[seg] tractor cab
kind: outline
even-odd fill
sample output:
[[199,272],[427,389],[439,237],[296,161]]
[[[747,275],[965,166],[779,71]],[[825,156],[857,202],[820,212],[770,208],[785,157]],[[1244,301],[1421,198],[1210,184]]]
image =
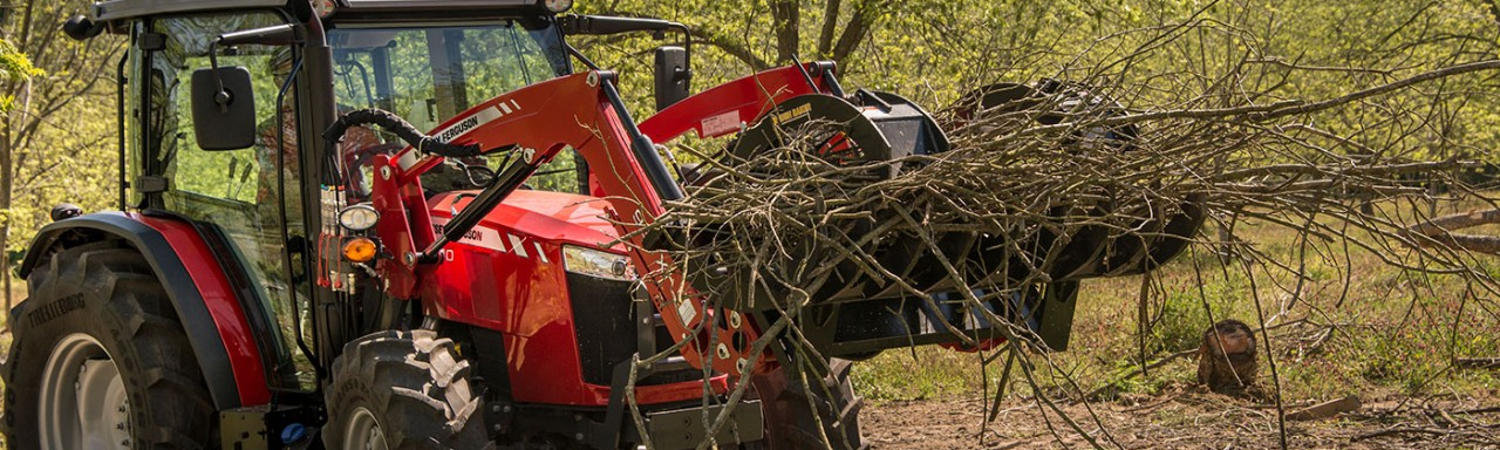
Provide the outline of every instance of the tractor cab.
[[[329,120],[323,110],[333,108],[331,116],[361,108],[381,108],[403,116],[425,131],[475,104],[498,94],[572,72],[553,13],[535,2],[412,1],[408,2],[360,1],[322,2],[306,12],[287,7],[287,1],[226,2],[149,2],[116,1],[97,5],[95,26],[130,36],[131,48],[121,68],[127,97],[136,100],[121,119],[124,141],[122,209],[185,219],[213,238],[220,266],[232,274],[247,316],[259,316],[265,331],[257,334],[257,347],[266,357],[265,373],[275,388],[315,389],[317,368],[332,361],[311,362],[298,348],[298,331],[312,354],[335,355],[342,339],[312,327],[310,304],[341,295],[360,295],[361,274],[336,259],[342,251],[330,232],[340,206],[369,201],[373,156],[394,154],[406,144],[375,127],[356,127],[335,147],[323,147],[318,137]],[[506,154],[449,161],[424,175],[426,195],[476,189],[486,167],[501,167]],[[296,24],[308,13],[323,14],[328,60],[290,34],[249,37],[247,42],[225,45],[223,36]],[[215,89],[233,96],[227,107],[214,103]],[[318,79],[332,80],[331,92],[317,87]],[[567,179],[538,180],[553,188]]]

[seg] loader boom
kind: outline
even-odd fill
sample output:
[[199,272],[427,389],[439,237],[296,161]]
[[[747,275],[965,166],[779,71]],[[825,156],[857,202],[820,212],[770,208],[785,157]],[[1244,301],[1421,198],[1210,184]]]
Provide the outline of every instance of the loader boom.
[[[672,266],[667,256],[643,250],[639,228],[663,214],[663,190],[670,199],[681,195],[649,139],[670,140],[692,129],[707,138],[736,132],[785,99],[826,89],[809,75],[808,68],[818,71],[818,82],[832,79],[817,63],[770,70],[726,84],[680,102],[643,123],[637,132],[614,91],[612,72],[589,71],[542,82],[490,99],[444,122],[431,134],[449,142],[473,143],[488,151],[512,151],[521,156],[484,191],[457,204],[458,215],[436,234],[421,187],[420,174],[435,166],[435,156],[421,156],[410,146],[393,157],[376,156],[372,202],[383,218],[378,227],[379,237],[396,258],[382,259],[377,270],[389,282],[386,293],[397,298],[416,298],[424,276],[433,273],[428,261],[439,261],[442,244],[458,240],[537,168],[567,148],[576,149],[598,176],[599,189],[610,206],[610,215],[630,254],[636,273],[642,274],[645,289],[674,337],[697,336],[701,344],[684,346],[682,352],[689,363],[699,368],[705,359],[707,333],[717,333],[712,342],[733,343],[735,333],[744,333],[739,342],[753,342],[760,333],[747,320],[726,328],[704,326],[713,314],[736,314],[710,311],[679,274],[651,276],[653,268]],[[769,364],[770,358],[755,358],[750,349],[725,345],[711,361],[715,371],[738,375],[752,363]]]

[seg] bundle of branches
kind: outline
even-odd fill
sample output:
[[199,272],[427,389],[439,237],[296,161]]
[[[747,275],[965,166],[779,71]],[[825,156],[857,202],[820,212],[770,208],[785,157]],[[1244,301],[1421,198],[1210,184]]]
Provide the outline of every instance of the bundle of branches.
[[[1433,202],[1435,187],[1471,195],[1458,176],[1474,163],[1452,158],[1417,158],[1397,145],[1377,149],[1310,124],[1315,114],[1457,74],[1500,68],[1498,60],[1449,67],[1318,102],[1291,101],[1217,108],[1161,107],[1112,100],[1134,91],[1122,83],[1105,87],[1049,82],[1031,86],[1003,85],[980,90],[937,114],[952,143],[947,151],[871,162],[859,160],[860,143],[847,136],[847,124],[815,121],[777,131],[776,144],[746,152],[681,149],[701,160],[685,199],[669,205],[667,215],[646,227],[654,250],[668,253],[675,265],[660,270],[685,275],[714,306],[739,310],[775,310],[789,330],[777,337],[810,354],[818,353],[802,331],[805,325],[829,319],[816,306],[851,299],[898,296],[926,303],[932,310],[958,305],[995,325],[1010,342],[1038,342],[1027,322],[1025,300],[1057,282],[1148,272],[1196,241],[1245,263],[1282,268],[1300,275],[1300,268],[1266,257],[1233,234],[1234,223],[1252,218],[1308,237],[1363,247],[1396,267],[1463,274],[1493,293],[1496,285],[1481,271],[1470,270],[1466,253],[1426,234],[1407,230],[1415,220],[1372,209],[1371,201]],[[982,347],[984,337],[938,322],[968,348]],[[1204,221],[1216,224],[1218,236],[1201,235]],[[810,379],[820,377],[827,366],[812,363]],[[1090,436],[1072,420],[1064,417],[1080,435]],[[1028,353],[1043,346],[1010,346]],[[1022,358],[1028,381],[1033,364]]]
[[[949,151],[860,163],[841,123],[813,122],[780,131],[776,146],[735,153],[695,152],[704,162],[687,199],[670,205],[666,217],[649,226],[661,235],[682,237],[668,251],[680,265],[663,269],[687,274],[701,292],[726,307],[794,311],[811,303],[893,295],[924,299],[941,292],[967,292],[972,307],[1046,283],[1141,273],[1171,258],[1197,236],[1198,227],[1208,216],[1227,223],[1233,218],[1259,218],[1328,239],[1346,239],[1349,225],[1392,240],[1354,241],[1380,254],[1392,254],[1394,242],[1416,243],[1421,236],[1404,232],[1403,224],[1360,210],[1372,198],[1426,198],[1432,185],[1463,186],[1454,177],[1467,163],[1458,160],[1422,161],[1384,151],[1328,151],[1321,140],[1353,145],[1351,141],[1308,125],[1285,121],[1446,74],[1500,67],[1500,62],[1483,62],[1452,68],[1322,102],[1159,112],[1132,110],[1083,85],[998,86],[966,98],[940,115],[953,145]],[[1006,101],[979,101],[998,92]],[[1317,214],[1341,220],[1311,220]]]
[[[1465,307],[1477,302],[1494,317],[1500,287],[1468,249],[1477,243],[1441,232],[1455,227],[1455,220],[1434,220],[1439,202],[1458,200],[1495,205],[1465,179],[1483,153],[1454,131],[1476,103],[1491,101],[1496,62],[1491,51],[1469,48],[1467,42],[1494,42],[1470,35],[1453,48],[1437,46],[1428,29],[1384,36],[1391,42],[1385,52],[1352,51],[1313,63],[1296,59],[1260,21],[1256,4],[1230,10],[1257,17],[1209,17],[1214,1],[1182,20],[1079,37],[1082,49],[1044,40],[983,55],[1012,65],[1007,74],[1070,80],[982,87],[934,114],[949,141],[947,150],[875,161],[858,157],[865,142],[847,132],[849,123],[815,121],[777,130],[748,152],[742,141],[679,144],[674,152],[702,162],[687,175],[689,195],[644,229],[651,251],[665,252],[674,264],[658,271],[685,275],[712,306],[743,311],[774,311],[777,322],[756,346],[765,349],[773,337],[801,352],[817,355],[815,331],[827,329],[826,305],[866,298],[898,297],[925,304],[928,310],[959,309],[977,314],[1015,345],[989,349],[986,337],[942,321],[932,324],[962,346],[979,350],[981,362],[1006,361],[1003,379],[1016,361],[1035,401],[1091,443],[1111,435],[1103,422],[1085,428],[1052,402],[1059,397],[1086,402],[1104,389],[1072,380],[1077,364],[1063,369],[1026,317],[1048,287],[1088,278],[1142,274],[1138,323],[1140,373],[1192,348],[1146,349],[1145,340],[1167,301],[1155,269],[1183,251],[1215,255],[1225,279],[1242,272],[1257,320],[1246,319],[1260,336],[1281,415],[1275,329],[1283,333],[1324,322],[1309,334],[1314,346],[1336,339],[1330,309],[1342,307],[1352,284],[1350,248],[1360,249],[1392,267],[1407,286],[1423,284],[1425,273],[1462,278],[1462,301],[1451,315],[1455,338]],[[1333,301],[1319,304],[1305,288],[1317,263],[1339,272],[1344,288]],[[1286,236],[1297,250],[1275,254],[1239,232],[1250,222]],[[1197,258],[1188,260],[1188,277],[1211,324],[1215,319]],[[802,358],[803,379],[818,379],[827,369],[821,358]],[[1263,310],[1261,290],[1279,290],[1277,303]],[[1004,79],[993,73],[958,73],[966,80]],[[1495,222],[1497,216],[1480,214],[1468,222]],[[1043,370],[1063,380],[1048,387]],[[1299,303],[1308,313],[1290,318]]]

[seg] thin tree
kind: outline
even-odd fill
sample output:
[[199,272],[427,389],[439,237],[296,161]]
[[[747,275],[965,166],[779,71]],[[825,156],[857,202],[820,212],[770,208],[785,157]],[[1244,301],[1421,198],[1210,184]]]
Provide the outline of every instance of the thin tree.
[[[6,250],[21,244],[15,229],[19,215],[24,213],[39,214],[42,205],[17,205],[17,195],[27,180],[34,180],[57,168],[56,158],[46,158],[46,153],[61,150],[40,143],[39,139],[52,121],[73,101],[102,87],[112,78],[112,67],[121,48],[119,39],[102,39],[79,42],[70,39],[61,31],[61,25],[68,16],[86,10],[88,2],[28,0],[7,5],[0,22],[0,38],[8,43],[9,54],[3,57],[7,64],[14,64],[0,82],[0,99],[8,99],[9,110],[0,115],[0,213],[0,241]],[[11,260],[0,257],[0,270],[7,311],[13,303]]]

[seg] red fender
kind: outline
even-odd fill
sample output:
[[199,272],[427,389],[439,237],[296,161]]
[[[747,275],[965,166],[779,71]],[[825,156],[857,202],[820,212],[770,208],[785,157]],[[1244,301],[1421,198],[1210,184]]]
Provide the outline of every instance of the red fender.
[[160,232],[183,262],[211,317],[227,352],[242,406],[260,405],[270,402],[270,394],[260,353],[240,302],[225,275],[226,271],[215,257],[200,234],[189,224],[181,221],[129,213],[126,215]]
[[220,409],[267,404],[270,400],[269,388],[260,351],[239,297],[207,242],[192,224],[169,216],[108,212],[87,215],[52,223],[40,230],[20,270],[23,276],[38,264],[45,251],[78,230],[97,238],[107,236],[127,241],[151,263],[164,287],[186,333],[216,408]]

